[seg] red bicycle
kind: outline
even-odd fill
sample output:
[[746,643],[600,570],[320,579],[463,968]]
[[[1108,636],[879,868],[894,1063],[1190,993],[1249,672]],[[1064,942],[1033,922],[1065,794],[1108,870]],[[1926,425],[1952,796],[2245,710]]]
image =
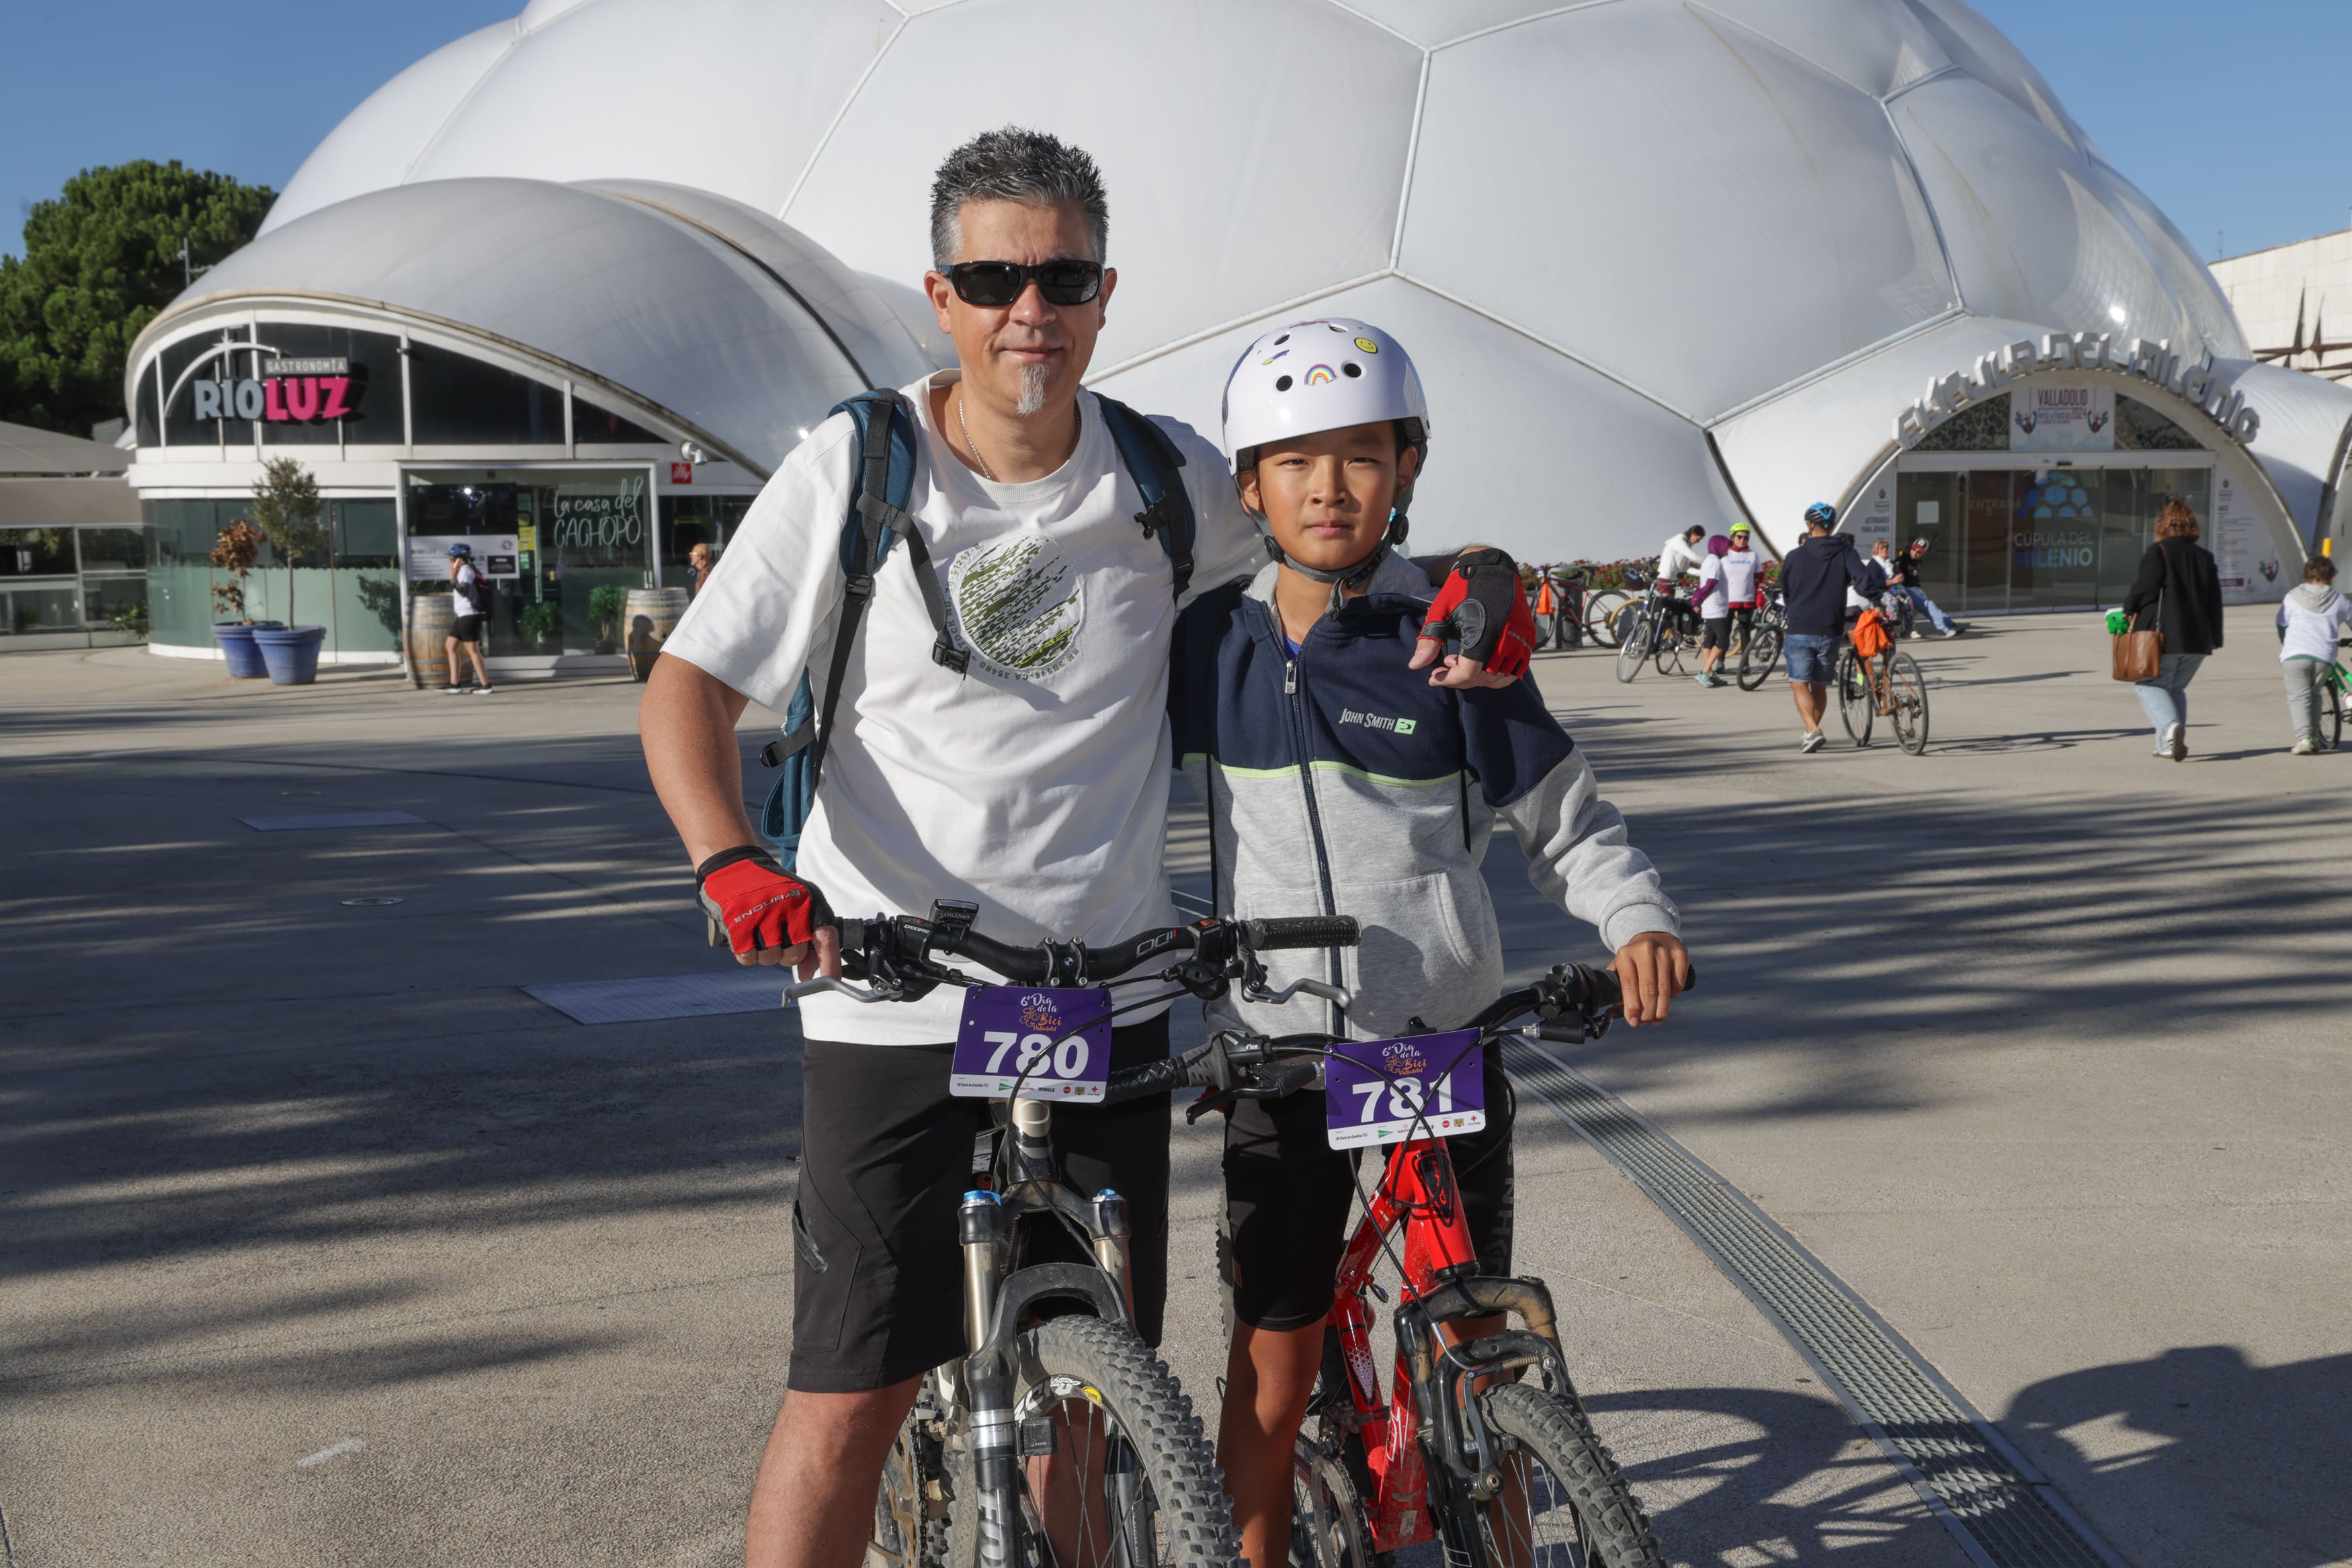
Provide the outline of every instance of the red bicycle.
[[[1316,1568],[1385,1568],[1390,1553],[1438,1537],[1450,1568],[1664,1568],[1666,1560],[1635,1497],[1584,1412],[1563,1362],[1552,1298],[1539,1279],[1482,1276],[1457,1197],[1454,1165],[1440,1130],[1448,1070],[1476,1067],[1470,1050],[1420,1082],[1397,1082],[1412,1113],[1412,1133],[1394,1146],[1339,1266],[1322,1369],[1295,1453],[1292,1562]],[[1273,1097],[1299,1089],[1339,1041],[1328,1035],[1224,1035],[1150,1071],[1221,1091],[1187,1112],[1194,1117],[1237,1095]],[[1507,993],[1463,1029],[1477,1030],[1475,1049],[1493,1049],[1519,1024],[1536,1037],[1574,1043],[1604,1033],[1621,997],[1613,973],[1562,965],[1532,986]],[[1395,1369],[1384,1394],[1376,1373],[1372,1299],[1390,1300],[1374,1274],[1383,1255],[1396,1261],[1401,1285],[1391,1312]]]

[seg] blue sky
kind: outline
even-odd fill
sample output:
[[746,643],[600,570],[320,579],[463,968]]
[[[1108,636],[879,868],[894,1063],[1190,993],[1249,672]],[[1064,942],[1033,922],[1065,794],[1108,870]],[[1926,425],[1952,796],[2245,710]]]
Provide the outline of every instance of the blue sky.
[[[310,148],[376,85],[442,43],[517,13],[521,0],[5,0],[8,57],[0,76],[0,249],[16,252],[24,213],[80,167],[143,156],[181,161],[281,188]],[[2113,162],[2154,199],[2209,259],[2222,235],[2231,254],[2347,227],[2352,221],[2352,120],[2334,95],[2330,66],[2352,54],[2352,2],[2332,0],[2131,0],[2098,5],[2037,0],[1978,0],[1979,7],[2032,58]],[[673,69],[693,70],[694,43],[683,39]]]

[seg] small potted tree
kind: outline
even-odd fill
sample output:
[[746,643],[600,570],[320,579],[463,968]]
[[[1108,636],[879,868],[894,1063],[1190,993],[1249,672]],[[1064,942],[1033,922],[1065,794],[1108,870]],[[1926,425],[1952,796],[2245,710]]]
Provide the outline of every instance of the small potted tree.
[[541,653],[561,653],[562,606],[554,601],[534,601],[524,604],[516,615],[518,628]]
[[596,649],[601,655],[618,652],[618,641],[615,627],[625,611],[626,598],[625,590],[614,584],[603,584],[593,589],[589,596],[590,617],[596,626],[598,634]]
[[229,581],[213,584],[211,591],[215,613],[229,619],[213,625],[212,632],[230,678],[258,678],[268,673],[253,637],[261,625],[275,628],[279,622],[255,622],[247,612],[246,584],[257,563],[264,536],[247,521],[239,518],[219,532],[209,558],[212,566],[228,575]]
[[286,568],[288,591],[287,625],[255,631],[254,643],[261,652],[273,685],[314,683],[326,626],[302,626],[294,617],[296,559],[324,546],[327,532],[319,520],[322,506],[314,477],[292,458],[275,458],[265,461],[263,476],[253,486],[253,521],[275,549]]

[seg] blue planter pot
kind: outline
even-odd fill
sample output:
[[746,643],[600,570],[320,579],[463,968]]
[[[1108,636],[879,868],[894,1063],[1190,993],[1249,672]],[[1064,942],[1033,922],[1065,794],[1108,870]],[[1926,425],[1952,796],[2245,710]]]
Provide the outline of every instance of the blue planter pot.
[[273,685],[314,684],[326,627],[320,626],[256,628],[252,641],[260,653]]
[[278,628],[283,623],[265,622],[261,622],[215,625],[211,629],[216,643],[222,650],[229,678],[261,678],[269,673],[253,638],[257,631]]

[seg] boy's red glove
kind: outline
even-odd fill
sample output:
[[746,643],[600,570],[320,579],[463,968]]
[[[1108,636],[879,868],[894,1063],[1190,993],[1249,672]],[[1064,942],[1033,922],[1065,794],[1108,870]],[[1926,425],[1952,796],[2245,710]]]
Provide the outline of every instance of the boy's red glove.
[[697,868],[698,903],[707,915],[720,925],[735,955],[746,957],[759,951],[788,949],[809,944],[816,926],[831,923],[829,911],[817,890],[786,873],[769,852],[754,846],[741,846],[715,854]]
[[1459,640],[1461,654],[1479,662],[1487,672],[1517,677],[1527,674],[1537,638],[1534,619],[1514,561],[1505,551],[1491,548],[1463,551],[1457,558],[1425,616],[1422,635],[1426,638]]

